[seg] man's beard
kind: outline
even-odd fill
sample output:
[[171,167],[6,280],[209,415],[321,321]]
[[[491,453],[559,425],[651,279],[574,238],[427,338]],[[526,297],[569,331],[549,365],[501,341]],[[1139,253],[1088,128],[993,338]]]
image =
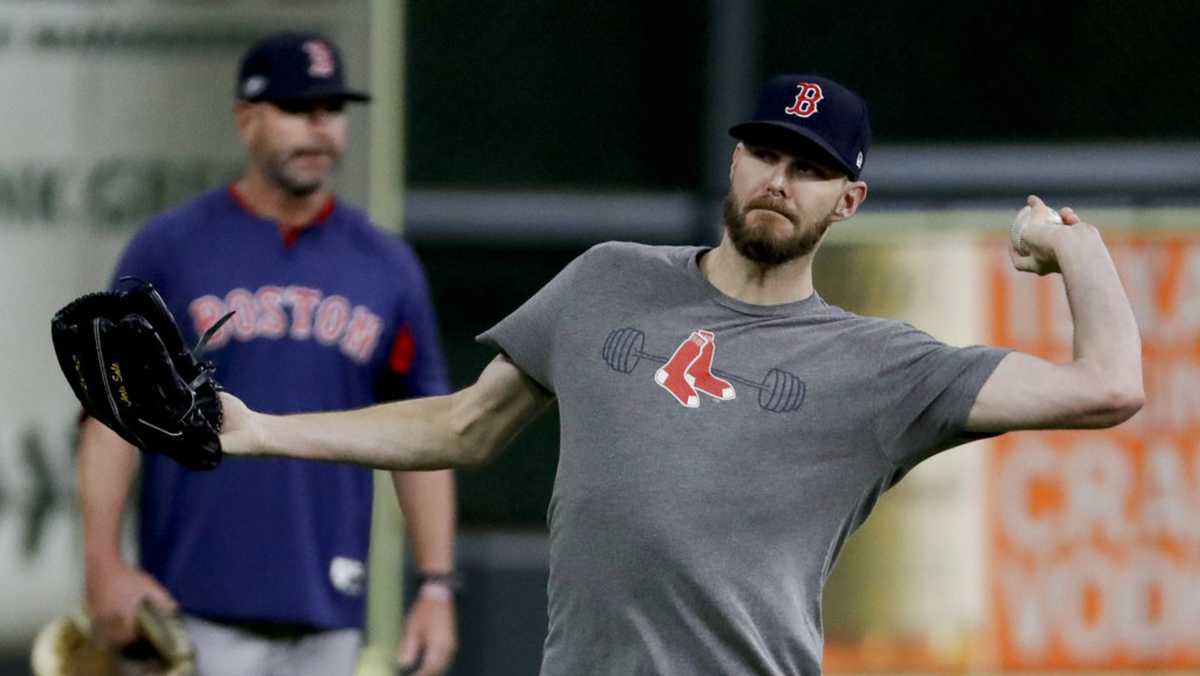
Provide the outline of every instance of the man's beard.
[[[743,207],[731,191],[725,198],[723,212],[724,224],[737,251],[748,260],[767,266],[777,266],[813,252],[832,223],[832,211],[815,224],[805,224],[800,215],[791,211],[781,202],[765,197],[753,198]],[[770,227],[751,228],[746,222],[746,213],[755,209],[766,209],[774,212],[790,221],[795,232],[790,238],[777,238],[770,236]]]
[[337,166],[338,155],[330,149],[313,147],[295,150],[285,156],[275,156],[265,164],[264,169],[268,177],[280,188],[293,197],[307,197],[322,188],[329,174],[325,173],[316,178],[302,178],[289,171],[287,166],[290,159],[306,153],[324,153],[333,158],[333,167]]

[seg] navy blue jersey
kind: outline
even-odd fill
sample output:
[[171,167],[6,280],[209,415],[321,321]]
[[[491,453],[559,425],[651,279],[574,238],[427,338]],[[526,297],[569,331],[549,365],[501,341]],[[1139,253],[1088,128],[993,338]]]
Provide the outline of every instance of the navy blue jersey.
[[[232,187],[213,191],[150,221],[131,241],[118,264],[115,278],[132,274],[157,286],[190,343],[230,309],[237,313],[214,337],[204,358],[214,361],[218,380],[253,409],[276,414],[357,408],[388,398],[445,394],[448,388],[426,281],[415,255],[405,242],[372,226],[361,211],[331,201],[310,226],[283,234],[277,224],[250,213]],[[191,472],[160,455],[144,455],[139,540],[142,566],[167,586],[186,612],[215,619],[296,623],[322,629],[362,626],[372,493],[371,471],[355,466],[277,458],[228,458],[213,472]]]

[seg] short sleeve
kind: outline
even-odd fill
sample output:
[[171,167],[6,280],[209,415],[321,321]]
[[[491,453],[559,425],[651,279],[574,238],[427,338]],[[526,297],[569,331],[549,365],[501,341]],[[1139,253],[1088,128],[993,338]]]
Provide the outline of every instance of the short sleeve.
[[1008,351],[1003,349],[978,346],[961,348],[948,345],[908,325],[902,327],[889,337],[880,356],[881,361],[876,391],[880,403],[876,417],[877,439],[886,456],[902,470],[906,471],[925,459],[941,451],[977,438],[966,433],[965,428],[968,415],[982,386]]
[[410,252],[404,264],[407,268],[405,298],[400,315],[396,319],[396,326],[385,367],[376,388],[376,399],[380,401],[442,395],[451,391],[440,341],[437,318],[427,280],[424,271],[415,255]]
[[505,354],[522,371],[552,393],[556,391],[552,367],[555,349],[559,343],[560,333],[586,292],[583,275],[594,248],[573,261],[533,296],[512,313],[476,338],[477,342],[492,347]]
[[164,259],[167,254],[168,247],[161,224],[156,221],[151,221],[137,232],[125,247],[116,264],[109,286],[115,289],[122,278],[131,277],[150,282],[162,291],[166,281],[162,272],[166,268]]

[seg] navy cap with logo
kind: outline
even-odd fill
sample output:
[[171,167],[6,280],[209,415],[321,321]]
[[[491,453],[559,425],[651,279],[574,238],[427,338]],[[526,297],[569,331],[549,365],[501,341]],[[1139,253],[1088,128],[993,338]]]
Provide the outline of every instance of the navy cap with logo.
[[761,88],[753,118],[730,128],[731,136],[747,143],[772,147],[799,155],[809,155],[815,153],[855,181],[861,174],[871,137],[867,106],[861,97],[846,87],[828,78],[815,75],[780,75],[771,79]]
[[271,35],[254,44],[241,59],[236,95],[238,99],[249,102],[324,99],[340,101],[370,101],[368,93],[348,88],[345,82],[342,60],[338,48],[326,38],[316,33],[286,32]]

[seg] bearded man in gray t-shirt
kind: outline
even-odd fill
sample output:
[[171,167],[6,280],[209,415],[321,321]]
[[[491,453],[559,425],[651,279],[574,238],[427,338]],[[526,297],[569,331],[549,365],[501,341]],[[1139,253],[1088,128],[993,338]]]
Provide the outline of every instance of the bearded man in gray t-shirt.
[[[812,259],[827,228],[854,215],[868,194],[860,175],[870,142],[866,106],[856,94],[828,78],[784,75],[764,85],[753,120],[736,126],[722,241],[716,248],[604,244],[587,251],[514,313],[478,338],[500,352],[475,384],[452,395],[338,413],[277,417],[256,413],[226,394],[225,451],[240,454],[282,454],[407,470],[468,466],[488,460],[534,417],[556,402],[562,419],[560,463],[549,514],[551,553],[549,625],[541,673],[548,675],[614,674],[808,674],[820,672],[822,588],[848,535],[861,525],[881,494],[924,458],[970,439],[1020,429],[1111,426],[1131,417],[1142,405],[1140,342],[1133,314],[1099,233],[1066,208],[1058,213],[1064,225],[1025,228],[1010,254],[1017,269],[1039,274],[1062,272],[1074,321],[1075,357],[1065,364],[988,347],[953,348],[901,322],[858,316],[825,303],[812,287]],[[1054,216],[1039,199],[1028,198],[1035,223],[1048,223]]]

